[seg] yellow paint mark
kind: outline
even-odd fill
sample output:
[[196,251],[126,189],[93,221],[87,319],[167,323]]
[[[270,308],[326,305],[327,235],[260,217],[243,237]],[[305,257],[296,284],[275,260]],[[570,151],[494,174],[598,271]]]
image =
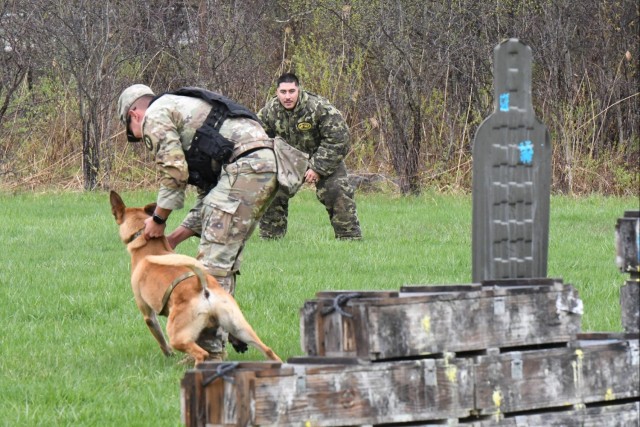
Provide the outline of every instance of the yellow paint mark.
[[451,383],[456,383],[457,381],[457,367],[454,365],[447,365],[446,368],[445,373],[448,379]]
[[501,409],[500,409],[503,397],[503,395],[499,389],[498,389],[493,392],[492,397],[493,402],[496,407],[496,411],[495,415],[496,421],[499,421],[501,417]]
[[449,360],[450,362],[450,358],[455,357],[455,353],[446,352],[444,355],[445,374],[448,379],[451,383],[456,383],[457,381],[457,366],[455,365],[450,365]]
[[571,364],[573,371],[573,377],[576,388],[582,387],[582,380],[583,362],[584,354],[581,349],[576,349],[575,352],[577,359],[576,361],[572,361]]
[[605,401],[610,401],[615,399],[615,396],[612,389],[610,388],[609,387],[606,391],[605,396]]
[[427,333],[428,335],[431,331],[431,327],[430,316],[426,315],[422,320],[422,325],[424,329]]
[[305,427],[312,427],[312,425],[311,421],[306,421],[305,423]]
[[493,393],[492,397],[494,405],[499,408],[500,408],[502,401],[503,396],[500,390],[495,390]]

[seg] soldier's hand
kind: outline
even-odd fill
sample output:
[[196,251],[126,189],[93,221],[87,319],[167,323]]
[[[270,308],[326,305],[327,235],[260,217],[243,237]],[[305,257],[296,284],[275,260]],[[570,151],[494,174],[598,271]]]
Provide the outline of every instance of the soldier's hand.
[[152,217],[150,217],[145,220],[145,226],[144,237],[148,240],[152,238],[155,238],[164,236],[164,231],[167,224],[159,224],[154,221]]
[[305,174],[305,182],[310,183],[317,183],[320,178],[320,175],[313,170],[312,169],[308,169]]

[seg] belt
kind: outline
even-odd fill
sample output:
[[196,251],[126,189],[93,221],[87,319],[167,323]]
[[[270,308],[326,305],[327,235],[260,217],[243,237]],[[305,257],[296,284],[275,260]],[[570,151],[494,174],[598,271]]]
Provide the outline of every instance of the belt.
[[237,145],[234,148],[232,155],[228,161],[230,164],[239,158],[240,158],[260,149],[267,148],[273,149],[274,145],[272,139],[265,139],[263,140],[256,140],[244,143]]

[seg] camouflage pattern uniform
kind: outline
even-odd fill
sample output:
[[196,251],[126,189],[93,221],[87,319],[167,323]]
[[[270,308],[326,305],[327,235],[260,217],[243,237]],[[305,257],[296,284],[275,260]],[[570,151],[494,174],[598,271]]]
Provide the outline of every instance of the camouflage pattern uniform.
[[[208,194],[198,188],[197,201],[181,224],[201,237],[198,258],[227,291],[234,295],[236,274],[240,269],[243,248],[274,195],[277,188],[275,159],[272,148],[264,148],[251,151],[222,166],[213,161],[212,168],[220,171],[219,182]],[[185,157],[195,132],[203,123],[212,107],[207,102],[196,98],[166,94],[152,103],[146,111],[142,125],[145,145],[154,153],[160,176],[160,188],[157,199],[158,207],[174,210],[183,208],[188,175],[188,167]],[[236,147],[248,144],[261,145],[259,141],[269,140],[259,122],[244,118],[230,118],[223,123],[219,131],[221,135],[235,143]],[[205,330],[198,341],[208,352],[222,354],[227,337],[223,331],[219,329],[214,339],[211,330]]]
[[[354,197],[354,190],[348,180],[344,159],[349,149],[349,129],[340,112],[326,99],[304,90],[300,89],[298,101],[293,110],[286,110],[275,96],[257,114],[269,136],[281,136],[291,145],[310,155],[310,168],[319,174],[320,178],[316,185],[316,195],[327,211],[337,239],[361,239],[361,232]],[[286,234],[289,196],[279,191],[260,221],[260,237],[266,239],[282,238]]]

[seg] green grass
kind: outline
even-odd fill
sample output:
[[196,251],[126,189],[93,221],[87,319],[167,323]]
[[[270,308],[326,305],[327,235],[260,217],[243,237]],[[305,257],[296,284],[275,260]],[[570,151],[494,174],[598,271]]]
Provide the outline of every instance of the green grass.
[[[187,367],[177,364],[181,357],[165,358],[147,329],[133,301],[129,284],[129,257],[117,234],[106,193],[0,194],[2,261],[0,272],[0,318],[3,322],[0,342],[0,426],[95,426],[180,426],[179,383]],[[359,194],[357,201],[364,237],[364,242],[335,242],[325,211],[311,191],[304,191],[291,202],[289,234],[282,241],[262,242],[255,235],[247,246],[236,296],[247,317],[263,340],[284,359],[300,355],[298,310],[320,290],[396,290],[404,284],[439,284],[470,283],[471,271],[471,197],[430,194],[411,199],[379,194]],[[593,197],[585,198],[552,197],[548,275],[576,286],[584,302],[583,331],[620,331],[619,289],[627,278],[615,267],[614,226],[625,210],[638,209],[637,199]],[[141,205],[155,199],[152,192],[121,193],[128,205]],[[242,356],[231,351],[231,360],[263,360],[260,354],[252,349]],[[180,253],[195,254],[197,243],[193,238],[179,247]],[[169,230],[178,224],[186,209],[171,216]]]

